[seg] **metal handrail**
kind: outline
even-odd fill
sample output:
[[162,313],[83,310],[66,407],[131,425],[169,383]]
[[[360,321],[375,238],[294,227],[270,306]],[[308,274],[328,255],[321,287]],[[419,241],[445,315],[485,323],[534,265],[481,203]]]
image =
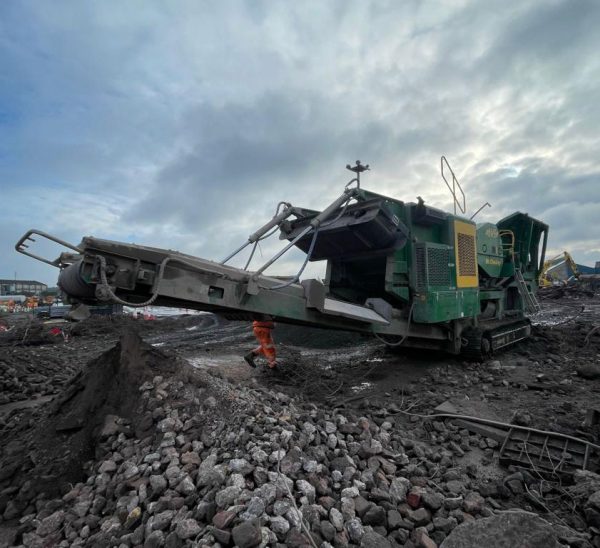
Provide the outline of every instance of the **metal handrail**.
[[485,207],[492,207],[490,203],[489,202],[485,202],[470,218],[471,222]]
[[[462,214],[466,214],[466,198],[461,186],[447,160],[445,156],[441,156],[441,175],[443,179],[451,193],[453,197],[454,203],[454,213],[456,216],[456,207],[458,207]],[[446,177],[444,171],[444,165],[446,165],[452,176],[452,187]],[[462,204],[457,198],[456,192],[457,188],[460,193],[462,197]]]
[[[502,244],[502,249],[509,252],[511,257],[514,256],[514,252],[515,238],[514,231],[507,229],[505,230],[499,230],[499,234]],[[501,239],[505,236],[510,238],[510,242],[506,243]]]
[[23,254],[45,263],[58,268],[61,268],[61,262],[60,258],[56,259],[52,261],[43,257],[26,250],[29,246],[25,242],[29,241],[33,243],[37,241],[31,236],[35,235],[51,241],[75,251],[79,254],[83,253],[82,249],[70,243],[42,231],[35,229],[31,229],[24,234],[15,245],[16,251]]

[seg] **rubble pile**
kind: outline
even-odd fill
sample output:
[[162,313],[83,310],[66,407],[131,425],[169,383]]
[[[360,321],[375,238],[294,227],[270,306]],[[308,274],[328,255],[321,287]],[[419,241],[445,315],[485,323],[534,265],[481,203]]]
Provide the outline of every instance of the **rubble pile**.
[[[4,446],[0,479],[0,531],[7,545],[40,546],[239,546],[336,546],[450,548],[461,545],[452,540],[454,530],[469,536],[467,525],[477,520],[493,520],[525,493],[528,477],[484,477],[477,465],[458,465],[458,459],[473,450],[485,451],[489,458],[498,443],[449,423],[424,421],[386,408],[327,409],[259,385],[235,386],[218,374],[179,363],[128,333],[118,346],[95,360],[73,379],[24,442],[22,435]],[[569,542],[573,546],[600,546],[599,538],[567,527],[550,527],[535,516],[516,518],[526,539],[526,530],[542,532],[543,547]],[[596,524],[600,478],[596,492],[579,494],[577,500],[590,524]],[[537,528],[526,524],[535,517]]]
[[[84,367],[94,353],[116,341],[123,332],[132,331],[145,335],[168,331],[176,324],[179,329],[196,329],[213,323],[211,316],[195,315],[176,318],[165,317],[155,321],[135,320],[129,317],[93,317],[75,324],[57,324],[61,332],[53,336],[50,327],[40,320],[24,320],[12,322],[10,330],[0,334],[0,405],[58,394],[77,371]],[[63,332],[72,340],[85,341],[76,349],[69,345],[64,344]],[[0,426],[3,419],[0,415]],[[8,422],[5,416],[4,423]]]
[[[54,344],[60,340],[52,335],[42,320],[30,318],[19,318],[18,321],[11,322],[9,329],[0,331],[0,348],[7,347],[37,346],[41,345]],[[3,320],[8,327],[9,323]]]
[[50,355],[38,346],[24,348],[18,347],[8,347],[0,358],[0,405],[58,393],[72,376],[79,366],[78,362],[64,361],[60,356]]
[[540,300],[576,299],[585,299],[594,298],[597,292],[593,289],[584,284],[572,283],[574,284],[546,287],[542,287],[538,289],[537,295]]

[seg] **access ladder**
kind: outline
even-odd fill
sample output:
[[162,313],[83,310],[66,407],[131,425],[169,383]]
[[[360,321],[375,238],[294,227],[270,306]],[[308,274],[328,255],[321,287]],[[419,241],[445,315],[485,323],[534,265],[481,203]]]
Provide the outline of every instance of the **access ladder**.
[[518,290],[525,303],[526,307],[529,312],[534,313],[540,312],[541,306],[534,293],[530,291],[530,290],[526,282],[520,269],[516,267],[515,272],[515,277],[517,284]]

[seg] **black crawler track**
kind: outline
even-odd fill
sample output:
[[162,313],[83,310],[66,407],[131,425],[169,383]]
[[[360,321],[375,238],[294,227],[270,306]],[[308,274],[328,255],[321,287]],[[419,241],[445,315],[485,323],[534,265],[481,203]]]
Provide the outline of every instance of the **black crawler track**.
[[463,332],[464,343],[461,354],[466,359],[470,361],[482,361],[490,357],[495,353],[529,336],[531,332],[531,325],[529,320],[521,320],[512,323],[486,328],[485,324],[476,328],[470,328]]

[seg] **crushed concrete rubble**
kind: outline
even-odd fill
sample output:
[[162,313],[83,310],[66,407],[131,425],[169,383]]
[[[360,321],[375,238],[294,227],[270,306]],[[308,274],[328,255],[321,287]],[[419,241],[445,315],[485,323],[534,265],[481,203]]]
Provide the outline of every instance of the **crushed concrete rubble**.
[[492,548],[512,548],[516,546],[526,546],[530,548],[560,548],[556,533],[550,524],[536,515],[526,512],[507,512],[487,518],[465,522],[456,528],[451,536],[442,543],[440,548],[461,548],[469,546],[484,546]]
[[[25,365],[35,363],[34,347],[5,346],[0,354],[7,405],[26,399],[18,394],[29,385],[28,398],[55,397],[35,407],[14,409],[0,417],[0,546],[183,547],[273,546],[453,548],[471,546],[600,547],[600,475],[591,470],[575,472],[570,485],[557,478],[540,478],[534,469],[501,468],[496,461],[501,442],[485,429],[471,431],[463,424],[422,417],[447,399],[463,414],[498,411],[498,418],[597,439],[597,424],[583,428],[583,406],[570,424],[564,415],[548,418],[548,409],[572,410],[588,400],[571,403],[574,388],[597,382],[576,375],[581,362],[598,363],[597,341],[570,353],[568,362],[562,359],[567,330],[575,343],[589,331],[588,325],[574,323],[551,332],[536,327],[536,336],[520,351],[480,365],[458,363],[405,369],[401,390],[380,373],[395,357],[374,346],[348,347],[344,354],[319,351],[324,375],[316,386],[312,381],[316,369],[301,364],[313,361],[314,351],[283,343],[282,356],[294,361],[279,375],[213,366],[233,359],[229,353],[219,362],[215,350],[226,336],[238,342],[227,343],[237,357],[252,340],[246,325],[213,332],[219,343],[198,334],[213,323],[201,319],[168,324],[175,329],[160,338],[160,321],[137,329],[144,339],[129,331],[116,340],[128,322],[81,324],[78,340],[43,353],[42,384],[16,374],[21,386],[6,383],[18,358]],[[352,389],[362,375],[376,388],[359,399]],[[532,390],[527,385],[552,380],[552,389]],[[336,359],[351,369],[349,374],[331,365]],[[570,384],[560,384],[567,366]],[[184,359],[193,345],[194,360]],[[524,398],[534,398],[536,404],[527,406]],[[494,394],[507,394],[502,404]],[[294,365],[294,375],[284,375]]]

